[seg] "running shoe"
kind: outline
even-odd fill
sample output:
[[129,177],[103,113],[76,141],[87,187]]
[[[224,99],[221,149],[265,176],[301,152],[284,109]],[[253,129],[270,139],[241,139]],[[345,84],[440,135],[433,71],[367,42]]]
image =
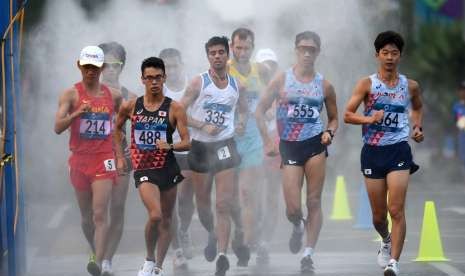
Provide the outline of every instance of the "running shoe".
[[151,261],[149,261],[145,260],[143,265],[139,271],[138,274],[138,276],[154,276],[154,270],[156,265],[155,262]]
[[102,263],[102,267],[101,274],[102,272],[101,276],[112,276],[113,274],[112,268],[111,266],[111,262],[108,260],[103,260]]
[[301,263],[301,273],[313,273],[314,270],[313,263],[311,256],[306,256],[302,258]]
[[184,232],[180,230],[179,229],[179,233],[178,233],[180,244],[182,248],[184,257],[188,259],[192,259],[193,257],[193,248],[189,233],[188,232]]
[[93,276],[100,276],[101,272],[101,270],[99,266],[96,261],[96,258],[95,254],[91,254],[89,258],[89,261],[87,265],[87,271]]
[[391,258],[391,242],[385,243],[382,240],[381,242],[380,249],[379,249],[377,257],[377,262],[380,267],[385,268],[388,264]]
[[268,265],[270,260],[269,255],[268,249],[266,245],[262,244],[257,247],[257,254],[256,261],[257,265]]
[[163,276],[163,272],[161,268],[155,267],[153,270],[153,274],[151,275],[156,276]]
[[303,219],[299,225],[294,225],[290,240],[289,241],[289,248],[291,252],[291,253],[296,254],[301,250],[302,244],[302,240],[304,232],[304,224]]
[[173,262],[174,271],[175,270],[186,270],[187,268],[187,260],[184,256],[183,251],[181,248],[179,248],[175,250],[175,252]]
[[215,234],[213,233],[215,232],[210,232],[208,236],[208,241],[207,245],[204,250],[204,253],[205,259],[209,262],[215,261],[214,260],[217,254],[217,239]]
[[384,276],[395,276],[399,275],[399,266],[398,262],[394,259],[391,259],[387,265],[384,271]]
[[225,276],[227,269],[228,271],[230,266],[229,263],[228,258],[224,255],[220,255],[217,260],[216,265],[216,269],[215,276]]

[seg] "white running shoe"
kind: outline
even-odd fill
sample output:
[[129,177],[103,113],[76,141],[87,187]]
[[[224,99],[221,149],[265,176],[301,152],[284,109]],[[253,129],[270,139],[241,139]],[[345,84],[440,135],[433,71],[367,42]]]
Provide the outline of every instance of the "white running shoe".
[[157,274],[154,274],[154,270],[156,265],[155,262],[151,261],[149,261],[145,260],[143,265],[139,271],[138,274],[138,276],[153,276]]
[[155,267],[153,271],[153,276],[163,276],[163,272],[161,268]]
[[184,232],[181,230],[180,229],[178,233],[180,244],[183,250],[183,254],[185,258],[190,259],[194,258],[193,257],[193,247],[192,242],[190,238],[190,236],[188,232]]
[[399,266],[398,262],[394,259],[391,259],[387,265],[384,271],[384,276],[398,276],[399,274]]
[[173,262],[174,270],[183,270],[187,269],[187,260],[184,256],[183,251],[181,248],[179,248],[175,250],[175,252]]
[[112,267],[111,266],[111,262],[108,260],[104,260],[102,261],[101,270],[101,275],[104,276],[109,276],[113,275]]
[[381,245],[379,251],[378,250],[377,261],[379,266],[383,268],[385,268],[388,264],[391,258],[391,242],[385,243],[382,241],[381,240]]

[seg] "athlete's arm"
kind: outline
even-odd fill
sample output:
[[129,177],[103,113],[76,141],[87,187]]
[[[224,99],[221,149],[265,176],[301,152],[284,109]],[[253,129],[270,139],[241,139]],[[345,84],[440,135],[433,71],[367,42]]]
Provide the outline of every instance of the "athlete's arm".
[[324,131],[321,140],[322,144],[327,145],[331,144],[334,135],[338,127],[338,114],[336,100],[336,94],[333,86],[329,82],[325,80],[324,82],[325,104],[326,109],[328,118],[328,122],[327,131]]
[[236,130],[235,130],[238,135],[242,135],[244,134],[249,112],[248,107],[247,99],[245,93],[245,87],[241,84],[239,84],[239,89],[238,87],[239,92],[238,103],[238,107],[237,111],[238,117],[238,121],[236,124]]
[[117,167],[118,173],[123,174],[126,170],[127,166],[123,151],[122,143],[124,136],[124,128],[126,120],[129,118],[135,105],[135,99],[123,102],[123,103],[120,107],[117,116],[113,133],[115,148]]
[[[196,76],[189,84],[180,102],[184,107],[187,110],[188,107],[192,105],[195,100],[196,100],[200,93],[201,85],[202,81],[201,80],[201,76]],[[199,129],[201,129],[206,124],[204,122],[193,119],[190,115],[187,118],[189,127],[190,126]]]
[[62,93],[59,99],[59,104],[55,119],[55,124],[54,129],[57,134],[61,134],[64,131],[69,128],[75,118],[79,117],[82,113],[87,112],[90,108],[90,104],[85,103],[80,105],[77,110],[72,113],[70,113],[77,96],[76,89],[70,88]]
[[410,93],[412,110],[411,113],[411,118],[413,126],[413,130],[412,139],[417,142],[423,141],[424,137],[422,128],[423,112],[423,108],[421,93],[421,89],[419,85],[416,81],[412,80],[408,80],[409,91]]
[[347,104],[344,116],[344,122],[351,124],[372,124],[382,119],[384,115],[384,111],[382,110],[375,111],[372,116],[366,116],[356,113],[357,110],[360,105],[366,98],[371,88],[371,81],[368,77],[363,79],[359,80],[354,89],[352,95]]
[[171,145],[168,145],[167,149],[171,149],[174,151],[186,151],[190,149],[190,139],[189,132],[187,126],[187,116],[184,107],[179,103],[173,101],[171,105],[171,110],[170,114],[173,114],[174,120],[176,123],[176,128],[182,141]]
[[258,127],[266,148],[267,155],[273,155],[277,154],[277,149],[271,146],[274,145],[268,134],[268,130],[266,124],[266,112],[271,106],[276,99],[279,91],[283,86],[285,77],[285,73],[281,73],[271,80],[271,81],[265,89],[259,102],[256,110],[255,115]]
[[115,90],[117,89],[110,88],[110,89],[114,103],[114,112],[117,113],[118,113],[120,107],[123,101],[122,94],[120,90]]

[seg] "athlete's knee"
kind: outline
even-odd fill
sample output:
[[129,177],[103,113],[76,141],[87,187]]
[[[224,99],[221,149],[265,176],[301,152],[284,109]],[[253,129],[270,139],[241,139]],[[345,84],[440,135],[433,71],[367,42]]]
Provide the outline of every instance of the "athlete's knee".
[[229,215],[230,212],[232,207],[232,200],[229,198],[218,198],[216,204],[216,210],[218,214],[225,215]]
[[167,216],[163,216],[163,217],[160,222],[160,226],[163,230],[170,231],[172,223],[172,218]]
[[309,197],[307,200],[306,205],[309,213],[319,212],[321,209],[321,198],[313,197]]
[[107,220],[106,212],[104,210],[98,209],[99,210],[94,210],[93,215],[93,222],[95,226],[97,226],[105,224]]
[[160,223],[162,220],[162,216],[161,212],[157,210],[154,210],[149,212],[149,222],[151,225],[155,225]]
[[391,205],[393,206],[389,206],[389,215],[390,215],[392,220],[401,220],[405,217],[405,213],[404,209],[402,205]]

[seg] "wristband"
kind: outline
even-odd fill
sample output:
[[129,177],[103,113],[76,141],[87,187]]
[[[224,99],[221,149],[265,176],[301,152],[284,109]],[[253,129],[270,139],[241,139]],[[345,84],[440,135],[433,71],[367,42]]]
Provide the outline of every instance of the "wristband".
[[414,125],[412,129],[415,130],[417,127],[422,133],[423,130],[421,126],[415,125]]
[[332,140],[334,137],[334,131],[330,129],[328,129],[324,132],[327,132],[330,136]]

